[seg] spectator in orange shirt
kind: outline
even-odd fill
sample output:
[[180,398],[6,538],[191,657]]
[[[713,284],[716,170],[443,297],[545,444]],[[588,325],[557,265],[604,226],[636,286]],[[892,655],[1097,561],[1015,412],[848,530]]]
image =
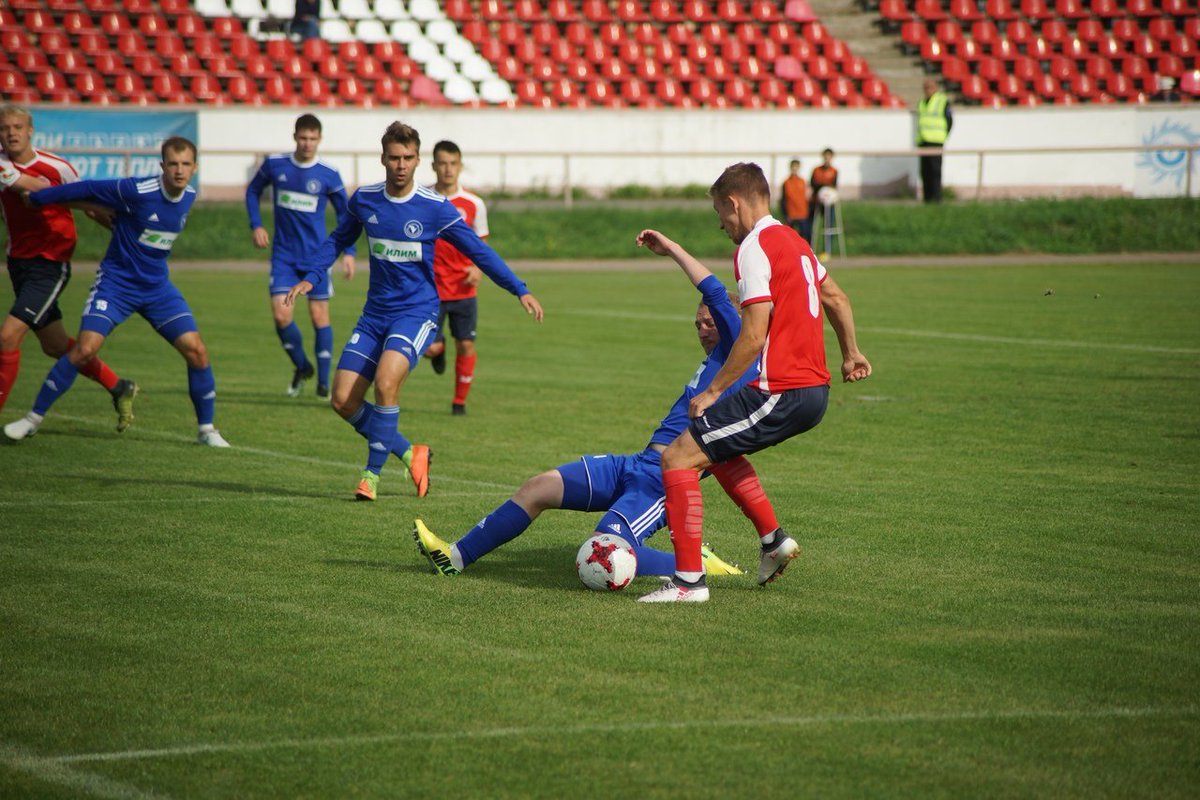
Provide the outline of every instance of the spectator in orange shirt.
[[809,218],[809,205],[807,191],[807,184],[800,174],[801,161],[794,159],[789,164],[790,174],[783,184],[782,195],[782,211],[785,222],[799,233],[807,241],[811,239],[811,226]]
[[814,169],[810,177],[811,199],[809,206],[808,222],[810,239],[816,213],[819,207],[823,212],[823,226],[828,229],[835,226],[835,221],[832,216],[832,209],[825,209],[818,199],[818,194],[823,187],[837,187],[838,172],[836,168],[832,166],[833,150],[827,147],[822,153],[823,163]]

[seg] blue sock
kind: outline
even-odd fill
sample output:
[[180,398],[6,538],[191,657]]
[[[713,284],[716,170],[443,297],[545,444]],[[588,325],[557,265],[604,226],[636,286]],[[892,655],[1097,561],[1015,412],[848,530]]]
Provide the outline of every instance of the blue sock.
[[315,349],[317,382],[319,386],[329,386],[329,376],[332,363],[333,332],[331,326],[315,328]]
[[510,499],[492,512],[455,544],[463,560],[464,567],[515,538],[525,531],[532,521],[526,511]]
[[376,474],[380,473],[388,457],[391,453],[391,445],[398,431],[399,406],[375,406],[366,429],[366,436],[368,443],[368,457],[366,469]]
[[199,369],[188,366],[188,380],[189,392],[195,411],[199,425],[207,425],[212,424],[215,416],[215,380],[210,365]]
[[[369,403],[363,402],[359,409],[347,420],[357,432],[365,438],[369,438],[368,433],[369,426],[376,412],[376,407]],[[391,452],[402,460],[404,455],[411,446],[410,442],[401,432],[397,431],[392,441]]]
[[637,557],[637,575],[670,576],[674,574],[676,565],[675,557],[673,552],[666,552],[642,545],[635,545],[634,549]]
[[58,398],[70,389],[79,372],[65,354],[55,364],[47,375],[33,405],[33,412],[43,416],[47,413],[49,409]]
[[294,320],[285,327],[277,327],[276,331],[285,351],[296,368],[304,368],[308,363],[303,347],[302,333]]

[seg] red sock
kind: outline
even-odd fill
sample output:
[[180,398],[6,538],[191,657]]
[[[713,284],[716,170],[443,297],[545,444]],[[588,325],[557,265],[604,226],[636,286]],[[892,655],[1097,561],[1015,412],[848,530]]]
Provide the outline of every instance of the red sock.
[[676,572],[703,572],[701,548],[703,517],[703,498],[699,483],[699,473],[690,469],[663,470],[663,482],[666,499],[666,514],[676,558]]
[[752,521],[760,537],[764,536],[778,529],[779,525],[772,505],[764,490],[752,465],[744,456],[739,456],[729,461],[713,465],[708,469],[717,479],[727,494],[741,509],[745,516]]
[[0,352],[0,409],[2,409],[18,376],[21,354],[21,350]]
[[456,386],[453,403],[457,405],[465,405],[468,394],[471,388],[477,355],[464,356],[458,355],[455,362]]

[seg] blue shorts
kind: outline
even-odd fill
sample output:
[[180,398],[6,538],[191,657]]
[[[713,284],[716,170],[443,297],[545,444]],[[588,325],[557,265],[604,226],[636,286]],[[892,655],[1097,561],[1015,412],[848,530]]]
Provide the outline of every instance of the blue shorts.
[[425,351],[433,343],[436,332],[436,307],[431,313],[414,312],[385,321],[365,315],[360,317],[339,359],[336,369],[353,371],[370,380],[374,379],[379,360],[384,350],[393,350],[403,353],[409,361],[409,369],[413,369]]
[[648,449],[635,455],[589,455],[557,468],[564,481],[563,508],[571,511],[607,511],[595,527],[597,531],[615,533],[633,544],[641,545],[657,531],[666,525],[665,498],[661,475],[661,453]]
[[[269,291],[272,296],[287,294],[293,286],[303,280],[310,269],[294,261],[272,258]],[[325,270],[321,279],[306,296],[311,300],[329,300],[334,294],[330,268]]]
[[109,280],[101,272],[92,286],[84,307],[80,330],[97,332],[106,337],[119,325],[136,312],[146,319],[160,336],[172,343],[182,334],[198,330],[190,308],[178,289],[169,280],[155,287],[139,289],[118,285]]

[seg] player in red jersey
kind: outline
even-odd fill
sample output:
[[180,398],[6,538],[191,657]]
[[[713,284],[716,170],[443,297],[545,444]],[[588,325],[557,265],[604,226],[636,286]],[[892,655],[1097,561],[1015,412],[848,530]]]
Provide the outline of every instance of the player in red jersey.
[[[437,338],[426,353],[435,372],[444,373],[446,343],[441,331],[448,316],[451,333],[455,341],[455,390],[451,412],[458,416],[466,413],[466,399],[471,388],[476,363],[477,285],[482,274],[469,258],[447,241],[439,239],[435,245],[434,266],[436,287],[441,301]],[[489,233],[486,207],[482,198],[462,188],[458,180],[463,168],[460,148],[454,142],[443,140],[434,145],[433,167],[436,177],[435,190],[450,200],[468,226],[474,229],[481,239],[486,239]]]
[[[77,240],[74,218],[70,210],[56,205],[34,210],[24,204],[23,192],[79,180],[77,172],[65,159],[32,147],[33,117],[27,109],[12,105],[0,106],[0,204],[8,234],[7,264],[16,299],[0,330],[0,410],[4,405],[18,376],[22,341],[29,330],[33,329],[45,354],[56,361],[75,344],[65,329],[57,300],[72,276],[70,262]],[[126,431],[133,419],[133,400],[138,388],[133,381],[119,379],[101,359],[94,359],[82,372],[109,391],[118,416],[117,432]]]
[[[692,398],[689,409],[690,425],[662,453],[662,471],[667,519],[676,555],[676,574],[659,589],[638,599],[642,602],[702,602],[708,599],[701,556],[703,505],[698,471],[721,461],[736,471],[744,456],[774,445],[814,427],[821,420],[827,404],[830,376],[825,364],[823,316],[827,316],[837,336],[842,354],[841,374],[846,382],[859,381],[871,375],[871,364],[858,349],[850,301],[797,232],[770,216],[770,189],[758,165],[741,163],[727,168],[709,190],[722,229],[738,246],[733,261],[742,307],[742,329],[724,365],[706,389]],[[762,551],[757,581],[761,585],[774,580],[799,552],[799,545],[781,529],[759,534]],[[743,510],[768,502],[757,481],[722,480],[722,487]],[[760,377],[729,397],[717,400],[757,359]]]

